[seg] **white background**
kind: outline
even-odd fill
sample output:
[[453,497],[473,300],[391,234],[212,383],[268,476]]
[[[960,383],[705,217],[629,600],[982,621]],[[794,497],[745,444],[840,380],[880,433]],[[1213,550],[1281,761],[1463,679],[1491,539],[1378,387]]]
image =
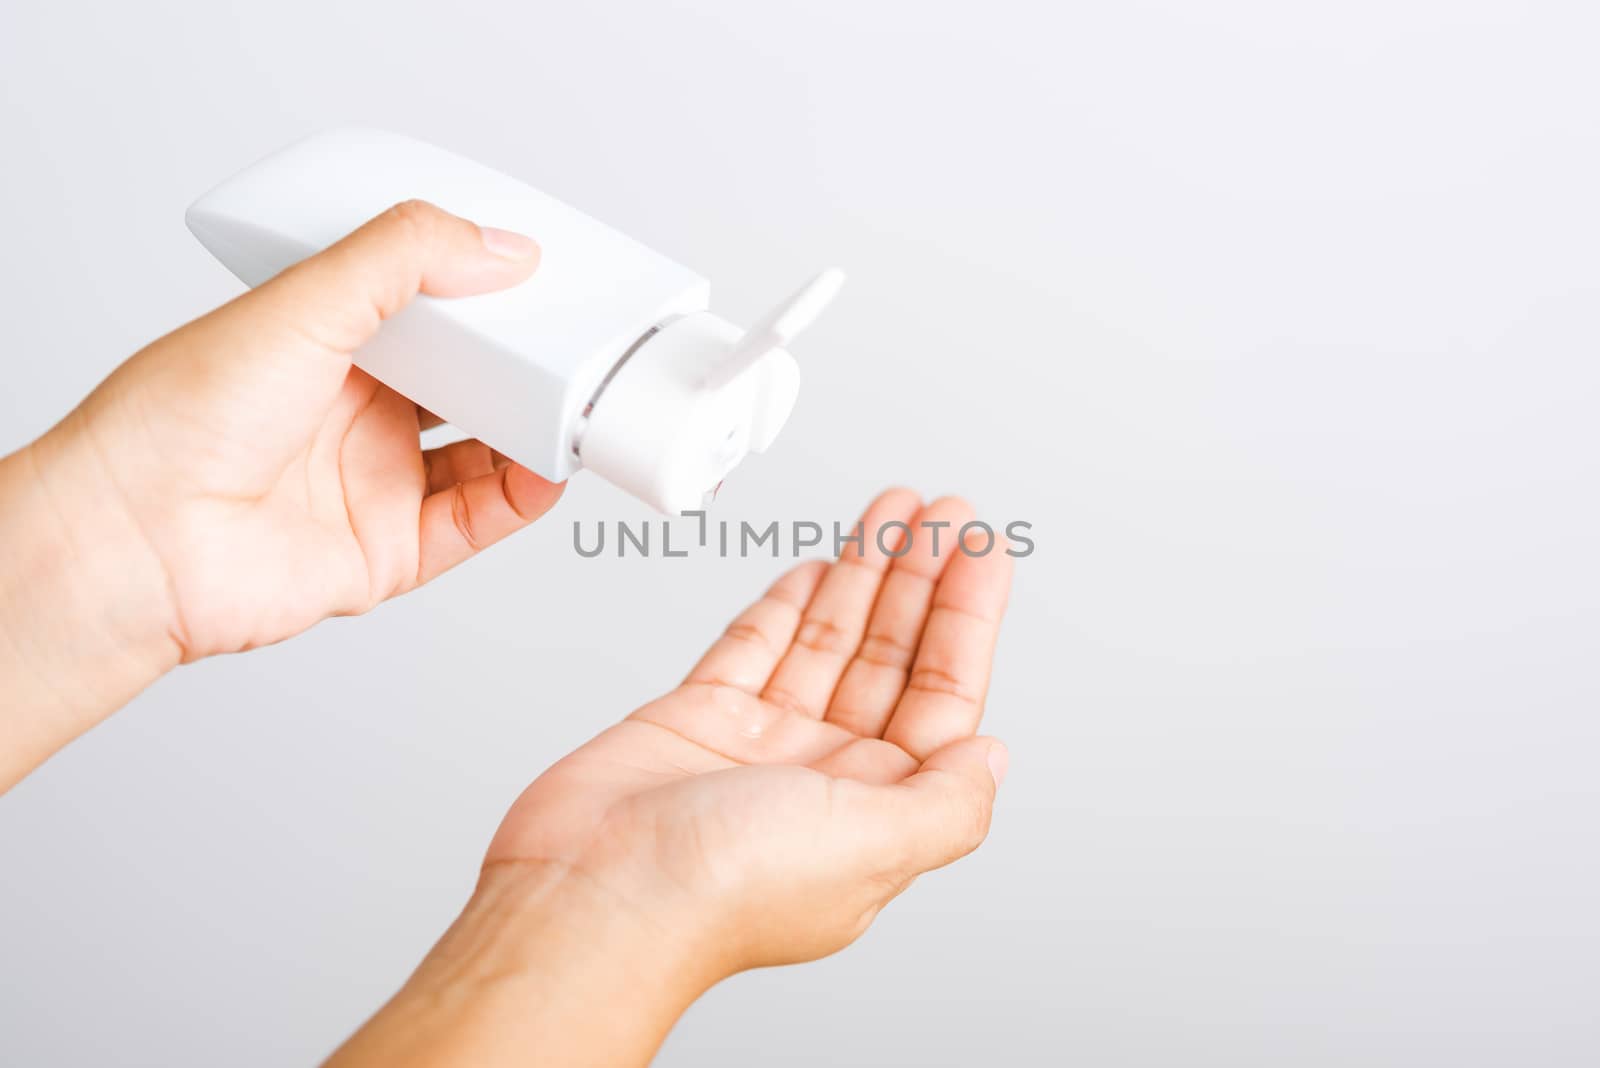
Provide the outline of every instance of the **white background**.
[[[525,179],[702,271],[727,317],[745,321],[826,262],[853,274],[842,302],[796,348],[806,374],[799,408],[775,450],[736,472],[717,507],[723,518],[847,520],[883,484],[966,494],[994,521],[1031,520],[1039,549],[1020,565],[989,714],[1014,756],[990,843],[969,861],[920,881],[855,948],[820,964],[735,978],[697,1004],[667,1043],[660,1064],[1581,1065],[1600,1060],[1600,749],[1597,297],[1600,293],[1597,24],[1592,5],[1528,2],[801,4],[195,2],[82,5],[7,0],[0,12],[0,451],[40,433],[130,351],[237,291],[181,226],[188,200],[259,155],[318,127],[358,120],[434,140]],[[419,594],[268,650],[179,670],[0,801],[0,1062],[7,1064],[312,1064],[392,992],[463,901],[489,834],[520,787],[560,754],[668,685],[783,561],[578,559],[571,524],[645,514],[606,485],[581,477],[546,522]]]

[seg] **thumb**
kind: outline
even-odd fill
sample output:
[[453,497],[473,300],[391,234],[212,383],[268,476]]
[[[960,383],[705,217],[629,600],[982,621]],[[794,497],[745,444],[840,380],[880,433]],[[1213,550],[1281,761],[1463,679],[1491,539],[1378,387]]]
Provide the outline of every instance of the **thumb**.
[[352,354],[419,294],[452,298],[503,289],[526,279],[539,263],[540,249],[530,237],[478,226],[423,201],[407,201],[389,209],[323,251],[296,264],[251,291],[155,343],[129,363],[136,380],[156,380],[167,387],[176,376],[180,387],[160,389],[159,396],[198,406],[208,421],[223,423],[243,440],[299,444],[320,422],[349,374]]
[[538,265],[540,249],[531,238],[501,230],[480,227],[422,200],[397,204],[320,253],[288,269],[217,313],[223,316],[249,317],[256,322],[286,323],[330,352],[347,356],[373,336],[382,322],[399,312],[419,294],[441,297],[458,297],[499,290],[525,280]]
[[996,792],[1009,762],[1005,745],[991,737],[973,737],[954,742],[934,752],[915,773],[899,783],[874,788],[861,816],[868,833],[864,836],[879,857],[889,859],[906,874],[913,875],[949,864],[977,848],[987,836]]

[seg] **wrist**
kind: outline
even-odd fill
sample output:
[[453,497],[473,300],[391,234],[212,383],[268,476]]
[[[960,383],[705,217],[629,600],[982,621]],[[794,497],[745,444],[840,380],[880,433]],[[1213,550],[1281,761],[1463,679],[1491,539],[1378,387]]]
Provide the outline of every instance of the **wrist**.
[[438,1064],[511,1065],[646,1064],[686,1007],[724,975],[700,925],[662,912],[646,911],[585,872],[563,864],[519,861],[488,866],[470,903],[406,985],[329,1063],[335,1068],[373,1064],[417,1066]]
[[7,518],[6,550],[0,557],[0,692],[0,724],[7,743],[0,752],[0,792],[7,788],[59,748],[106,717],[178,662],[179,651],[165,624],[169,596],[163,573],[119,501],[103,490],[89,444],[71,431],[69,422],[0,461],[0,509]]

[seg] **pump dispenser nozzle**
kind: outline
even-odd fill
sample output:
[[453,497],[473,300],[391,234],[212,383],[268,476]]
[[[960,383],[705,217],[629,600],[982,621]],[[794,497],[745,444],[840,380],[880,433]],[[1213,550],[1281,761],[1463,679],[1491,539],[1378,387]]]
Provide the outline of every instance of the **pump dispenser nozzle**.
[[810,325],[834,299],[846,280],[845,273],[837,268],[828,268],[820,273],[787,300],[776,307],[742,336],[732,352],[713,368],[706,380],[707,388],[719,388],[771,351],[785,347]]
[[727,473],[749,453],[764,451],[777,436],[793,407],[799,384],[798,366],[784,347],[815,319],[837,293],[845,278],[842,271],[828,268],[746,332],[708,312],[693,313],[666,324],[645,339],[597,395],[575,446],[584,466],[663,511],[673,514],[703,506]]

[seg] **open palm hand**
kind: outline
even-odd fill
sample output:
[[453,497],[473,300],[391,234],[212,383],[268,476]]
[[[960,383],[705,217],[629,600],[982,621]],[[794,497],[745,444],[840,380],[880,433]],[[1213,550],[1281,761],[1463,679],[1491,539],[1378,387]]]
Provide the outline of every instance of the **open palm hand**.
[[[491,847],[486,864],[539,863],[572,868],[640,912],[707,927],[729,970],[815,958],[848,945],[917,874],[965,855],[983,840],[1007,755],[999,742],[976,736],[1010,578],[1010,561],[1002,547],[970,556],[955,545],[955,533],[972,515],[960,499],[940,499],[924,508],[910,491],[891,490],[876,500],[863,517],[867,538],[834,564],[808,563],[790,572],[735,621],[676,690],[645,706],[550,768],[514,805]],[[876,544],[875,531],[893,521],[911,524],[910,547],[893,559]],[[936,551],[924,522],[950,522]]]

